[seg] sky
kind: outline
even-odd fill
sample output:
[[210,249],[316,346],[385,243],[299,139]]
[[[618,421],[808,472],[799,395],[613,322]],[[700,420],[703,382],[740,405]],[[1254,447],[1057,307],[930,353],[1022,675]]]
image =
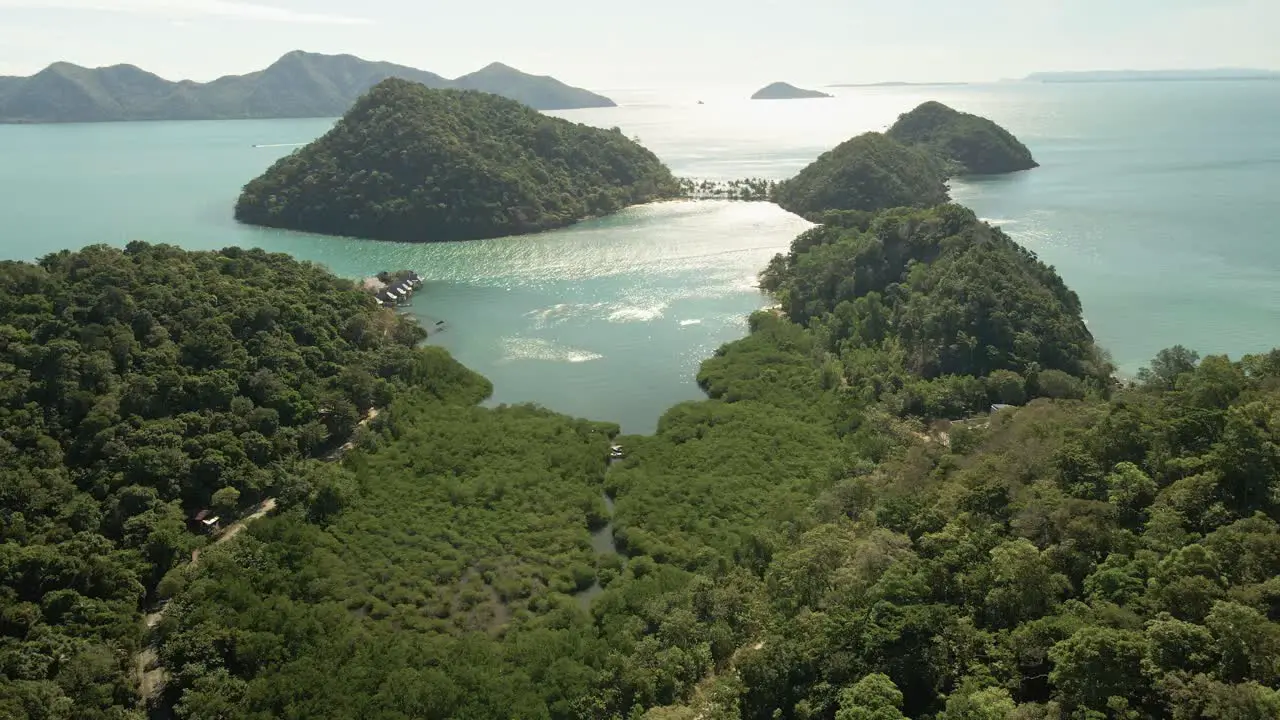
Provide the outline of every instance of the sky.
[[454,77],[495,61],[596,89],[760,85],[777,80],[814,84],[891,81],[984,81],[1055,70],[1250,67],[1280,69],[1280,0],[737,0],[536,0],[27,0],[0,0],[0,75],[27,75],[59,59],[91,67],[129,62],[170,79],[204,80],[261,69],[290,50],[351,54],[408,65]]

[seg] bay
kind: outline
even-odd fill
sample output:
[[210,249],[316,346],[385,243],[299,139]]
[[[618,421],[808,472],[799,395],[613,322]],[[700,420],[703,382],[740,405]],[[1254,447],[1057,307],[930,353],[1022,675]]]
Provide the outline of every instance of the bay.
[[[745,316],[770,301],[754,288],[755,276],[808,223],[767,203],[683,202],[648,205],[550,234],[467,243],[411,245],[314,236],[239,226],[230,218],[239,187],[280,157],[327,130],[331,119],[0,127],[0,258],[29,260],[65,248],[138,239],[204,250],[236,245],[289,253],[354,278],[385,269],[414,268],[430,281],[413,306],[426,324],[447,323],[434,340],[495,382],[495,402],[537,402],[574,415],[618,421],[630,432],[650,432],[665,407],[700,395],[694,381],[697,365],[720,345],[745,333]],[[1125,372],[1133,372],[1161,348],[1178,342],[1208,353],[1261,351],[1280,343],[1280,244],[1272,225],[1280,182],[1280,82],[1169,82],[1084,85],[995,84],[970,86],[838,89],[829,101],[748,101],[751,88],[711,88],[678,94],[655,91],[609,91],[622,107],[555,113],[576,121],[621,128],[653,150],[679,174],[705,178],[788,177],[825,150],[861,131],[885,129],[898,115],[928,98],[993,118],[1028,143],[1043,167],[1024,174],[953,182],[953,195],[1055,265],[1082,298],[1091,329]]]

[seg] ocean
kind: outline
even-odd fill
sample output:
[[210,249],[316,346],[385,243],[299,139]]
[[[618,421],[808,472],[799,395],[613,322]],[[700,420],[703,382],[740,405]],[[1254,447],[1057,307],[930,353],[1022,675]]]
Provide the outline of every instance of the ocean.
[[[32,260],[51,252],[97,243],[120,245],[136,239],[204,250],[236,245],[285,252],[354,278],[389,269],[414,268],[429,281],[412,308],[428,324],[447,323],[432,340],[495,382],[495,402],[535,402],[573,415],[617,421],[629,432],[650,432],[667,406],[701,396],[694,379],[700,361],[746,331],[746,315],[770,302],[754,287],[757,272],[809,224],[768,203],[678,202],[642,206],[558,232],[468,243],[413,245],[323,237],[239,226],[230,215],[240,187],[278,158],[326,131],[331,119],[74,125],[0,126],[0,259]],[[650,148],[678,174],[702,178],[789,177],[826,149],[862,131],[884,129],[900,114],[929,99],[992,118],[1029,145],[1042,167],[1022,174],[953,181],[953,196],[1053,264],[1083,301],[1089,327],[1123,372],[1133,373],[1161,348],[1180,343],[1206,354],[1258,352],[1280,345],[1280,236],[1271,223],[1280,208],[1280,82],[1245,81],[1047,85],[1016,83],[959,86],[833,89],[833,100],[749,101],[750,88],[711,88],[701,92],[607,91],[622,107],[553,113],[575,121],[621,129]]]

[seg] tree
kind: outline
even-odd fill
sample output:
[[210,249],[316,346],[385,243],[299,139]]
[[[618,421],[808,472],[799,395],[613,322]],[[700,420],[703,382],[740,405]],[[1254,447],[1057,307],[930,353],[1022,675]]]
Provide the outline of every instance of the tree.
[[987,377],[986,382],[991,401],[995,403],[1014,405],[1021,405],[1026,402],[1026,381],[1020,374],[1007,370],[997,370]]
[[1050,649],[1049,656],[1054,665],[1049,678],[1068,707],[1104,712],[1108,709],[1111,698],[1122,698],[1140,705],[1147,695],[1148,688],[1142,672],[1142,662],[1147,653],[1147,643],[1141,633],[1098,626],[1084,627]]
[[237,511],[240,497],[240,491],[234,487],[230,486],[226,486],[213,493],[211,501],[214,510],[220,514],[231,515]]
[[1199,360],[1199,354],[1180,345],[1159,351],[1148,367],[1140,369],[1137,375],[1138,379],[1145,387],[1159,389],[1173,389],[1182,375],[1194,372]]
[[906,720],[900,710],[903,700],[902,693],[888,676],[877,672],[864,677],[852,686],[842,690],[839,695],[839,708],[836,713],[836,720]]
[[966,684],[947,698],[946,708],[938,720],[1009,720],[1015,711],[1015,705],[1010,694],[1006,689],[998,687],[981,687]]

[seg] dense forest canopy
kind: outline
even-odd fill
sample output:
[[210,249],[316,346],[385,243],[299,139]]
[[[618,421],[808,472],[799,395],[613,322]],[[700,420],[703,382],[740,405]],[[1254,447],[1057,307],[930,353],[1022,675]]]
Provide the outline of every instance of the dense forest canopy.
[[475,399],[488,395],[488,382],[464,370],[439,350],[414,350],[425,334],[417,325],[377,306],[370,295],[314,266],[260,251],[187,252],[168,246],[133,243],[123,250],[100,246],[49,255],[37,263],[0,263],[0,455],[0,674],[0,716],[61,717],[115,717],[136,703],[130,657],[142,642],[138,607],[154,597],[159,580],[205,541],[186,530],[193,512],[209,507],[229,518],[270,495],[304,507],[331,502],[337,487],[315,460],[348,438],[367,409],[385,404],[402,388]]
[[[653,436],[620,437],[629,457],[606,475],[602,465],[609,429],[519,407],[491,411],[404,397],[342,469],[355,491],[341,513],[319,524],[299,512],[263,522],[187,580],[162,628],[178,716],[645,718],[861,718],[1070,720],[1094,718],[1271,720],[1280,707],[1280,502],[1280,352],[1232,361],[1176,349],[1161,353],[1134,388],[1103,384],[1091,371],[1043,370],[1036,377],[1005,369],[959,368],[947,382],[1019,407],[939,425],[927,403],[909,408],[895,383],[935,383],[908,367],[899,348],[829,342],[834,309],[800,322],[768,311],[753,315],[749,337],[724,347],[698,374],[710,399],[672,407]],[[846,219],[855,234],[905,223],[944,246],[1008,242],[958,207]],[[567,595],[591,581],[584,532],[602,519],[589,494],[600,482],[617,500],[615,522],[621,556],[600,556],[593,571],[606,590],[586,611]],[[1053,294],[1052,271],[1023,256],[1023,291]],[[1003,276],[1007,268],[996,262],[954,264],[976,286]],[[825,261],[844,264],[867,248],[845,236]],[[943,286],[926,282],[904,293],[923,303]],[[972,322],[987,311],[978,304],[950,310]],[[918,270],[952,263],[940,256],[912,262]],[[794,248],[797,257],[815,245],[803,235]],[[1079,319],[1067,296],[1058,312]]]
[[774,201],[785,209],[803,216],[834,210],[872,211],[901,206],[928,207],[945,202],[948,198],[943,165],[929,154],[906,146],[880,133],[866,133],[851,139],[824,153],[796,176],[778,184],[774,191]]
[[630,205],[676,195],[680,188],[667,168],[650,152],[615,129],[605,130],[550,117],[513,101],[490,94],[451,90],[432,90],[415,83],[393,79],[382,82],[362,98],[328,134],[281,160],[246,186],[236,206],[236,218],[247,223],[329,234],[412,242],[466,240],[534,232],[565,226],[589,216],[608,214]]
[[[1049,266],[912,173],[941,163],[882,136],[862,136],[870,156],[850,152],[791,187],[820,225],[802,234],[761,275],[781,306],[751,315],[750,333],[704,361],[697,379],[708,398],[671,407],[653,435],[615,437],[618,428],[527,406],[478,407],[491,386],[437,349],[413,349],[423,332],[319,268],[260,252],[191,253],[139,244],[0,265],[0,338],[3,362],[0,597],[0,716],[137,720],[147,711],[184,720],[247,718],[745,720],[1274,720],[1280,716],[1280,350],[1233,360],[1176,347],[1161,352],[1132,384],[1118,382],[1084,325],[1079,301]],[[186,514],[209,503],[235,513],[270,493],[283,510],[184,563],[204,541],[183,529]],[[130,669],[145,638],[138,608],[158,597],[170,602],[152,637],[169,678],[151,708],[140,707]],[[594,547],[591,533],[609,522],[610,498],[616,553]],[[350,435],[350,451],[330,464],[315,460]],[[623,445],[626,459],[608,466],[611,444]],[[382,411],[363,429],[356,422],[372,406]],[[886,187],[840,182],[885,177]]]
[[970,210],[953,204],[926,210],[891,209],[872,218],[859,214],[827,217],[830,223],[811,229],[797,239],[790,254],[777,256],[762,275],[762,286],[774,294],[792,321],[808,324],[828,350],[882,357],[887,366],[905,370],[908,375],[882,381],[902,391],[901,401],[927,415],[947,417],[984,407],[988,398],[981,385],[961,378],[992,378],[990,382],[1018,377],[1037,394],[1059,395],[1065,385],[1067,397],[1081,394],[1085,386],[1102,387],[1108,383],[1111,368],[1096,347],[1082,319],[1079,299],[1052,270],[998,229],[979,221]]
[[0,77],[0,123],[35,123],[326,117],[339,117],[357,98],[382,80],[393,77],[420,83],[427,87],[469,89],[501,95],[542,110],[614,106],[613,100],[544,76],[534,76],[497,63],[452,81],[430,72],[390,63],[369,61],[350,55],[327,55],[295,51],[286,54],[265,69],[244,75],[226,75],[206,83],[167,80],[130,64],[91,69],[60,61],[29,77]]
[[886,133],[889,137],[905,144],[920,147],[948,162],[954,174],[998,174],[1030,169],[1038,166],[1027,147],[1009,132],[990,120],[976,115],[960,112],[936,101],[929,101],[902,115]]

